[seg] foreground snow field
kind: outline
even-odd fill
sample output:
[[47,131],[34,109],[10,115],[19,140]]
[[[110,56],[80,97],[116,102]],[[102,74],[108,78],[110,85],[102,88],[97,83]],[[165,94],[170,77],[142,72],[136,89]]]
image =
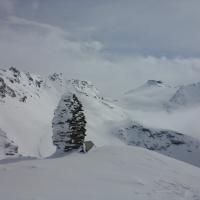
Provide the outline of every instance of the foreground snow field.
[[68,199],[75,200],[81,199],[94,200],[110,199],[143,200],[200,200],[200,169],[191,165],[176,160],[138,147],[114,146],[106,146],[95,149],[86,154],[73,153],[69,155],[58,158],[53,158],[42,160],[30,160],[11,163],[6,163],[6,161],[1,161],[0,168],[0,199],[7,200],[64,200]]

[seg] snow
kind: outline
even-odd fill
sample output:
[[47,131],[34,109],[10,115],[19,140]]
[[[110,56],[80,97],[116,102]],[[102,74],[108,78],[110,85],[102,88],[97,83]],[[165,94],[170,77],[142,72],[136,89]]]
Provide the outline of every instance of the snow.
[[[19,71],[13,68],[9,70],[0,70],[0,88],[3,95],[0,100],[0,199],[7,200],[51,200],[78,199],[105,199],[164,200],[200,200],[200,168],[194,166],[200,166],[200,143],[198,139],[169,130],[162,130],[169,127],[180,131],[189,135],[193,126],[187,129],[181,124],[177,126],[170,125],[170,120],[177,123],[184,117],[186,127],[190,118],[193,125],[198,123],[199,109],[193,105],[197,106],[199,100],[197,84],[192,86],[184,87],[184,95],[177,96],[185,99],[175,102],[188,102],[195,110],[175,109],[168,113],[166,109],[169,105],[170,98],[180,90],[161,81],[150,80],[142,86],[128,92],[117,102],[102,98],[100,93],[92,83],[73,79],[67,82],[61,74],[54,74],[48,77],[42,77]],[[86,141],[91,140],[95,145],[92,150],[85,154],[77,153],[67,153],[55,152],[55,147],[52,140],[53,133],[52,124],[56,107],[62,111],[62,98],[74,93],[83,106],[83,111],[86,118]],[[179,161],[163,155],[170,156],[186,162]],[[147,150],[148,148],[162,154]],[[14,158],[10,158],[10,151]],[[141,146],[134,147],[128,145]],[[65,118],[70,117],[66,114]]]
[[199,131],[200,127],[199,121],[200,115],[200,106],[199,83],[189,84],[190,85],[175,86],[164,83],[162,81],[150,80],[141,86],[137,88],[131,90],[127,92],[115,102],[120,107],[124,108],[131,118],[136,121],[142,122],[145,126],[149,126],[164,129],[169,129],[189,135],[200,139],[200,135]]
[[[52,122],[55,110],[63,94],[76,93],[80,99],[84,107],[84,111],[87,119],[87,135],[86,140],[91,140],[98,146],[109,144],[124,144],[117,138],[113,137],[109,131],[110,127],[109,122],[117,122],[125,119],[125,115],[121,109],[103,100],[98,90],[90,82],[75,80],[66,81],[61,74],[54,74],[46,78],[34,75],[28,73],[20,72],[17,82],[12,83],[8,80],[13,79],[13,73],[10,69],[9,70],[1,71],[1,75],[4,79],[7,85],[8,85],[16,92],[17,96],[16,98],[12,98],[8,95],[3,99],[4,103],[0,103],[0,126],[7,134],[9,138],[16,142],[19,148],[19,153],[24,156],[41,157],[47,157],[51,155],[55,152],[55,146],[53,145],[52,138],[53,133],[52,128]],[[27,97],[26,102],[19,101],[25,94]],[[41,81],[41,87],[37,87],[35,84],[36,81]]]
[[86,127],[87,130],[86,135],[86,139],[84,140],[90,140],[94,142],[96,146],[110,145],[114,144],[123,145],[122,141],[120,141],[117,137],[113,137],[112,131],[113,127],[113,123],[119,123],[123,121],[128,119],[128,118],[122,109],[117,106],[116,106],[109,102],[99,99],[78,94],[78,97],[82,103],[87,122]]
[[21,156],[17,153],[18,146],[17,148],[17,144],[16,146],[13,141],[9,140],[9,138],[8,138],[6,133],[0,129],[0,161],[1,159],[10,158],[17,157]]
[[[8,104],[1,105],[1,113],[5,113],[0,116],[0,126],[3,130],[7,132],[8,136],[18,144],[21,155],[38,156],[38,157],[48,155],[52,153],[54,148],[52,144],[51,133],[51,121],[56,103],[52,103],[49,100],[48,104],[41,99],[40,104],[36,101],[29,102],[28,104],[24,104],[19,102],[12,102]],[[47,96],[48,98],[52,100],[52,98]]]
[[[120,101],[117,105],[110,100],[104,99],[92,83],[73,79],[68,81],[65,80],[62,74],[54,74],[47,77],[42,77],[28,73],[20,72],[15,69],[10,70],[0,71],[0,74],[6,85],[12,89],[16,93],[16,97],[9,96],[9,93],[5,93],[6,97],[1,99],[5,102],[0,102],[0,128],[6,133],[8,138],[13,141],[19,147],[18,151],[20,155],[42,158],[50,156],[55,153],[56,148],[53,144],[53,134],[52,123],[55,111],[59,104],[59,101],[66,95],[75,94],[83,106],[84,114],[86,118],[86,134],[85,141],[90,140],[98,147],[106,145],[116,145],[123,146],[127,144],[136,145],[146,148],[156,150],[154,146],[158,144],[162,146],[164,143],[165,149],[159,152],[193,164],[199,166],[200,162],[198,158],[199,150],[199,141],[194,138],[184,137],[184,145],[174,145],[166,137],[158,138],[162,130],[153,131],[156,129],[154,128],[149,129],[152,133],[156,133],[153,139],[144,131],[138,131],[152,126],[147,123],[151,120],[150,111],[143,113],[140,119],[136,130],[127,130],[132,121],[138,120],[138,110],[133,106],[138,106],[134,98],[139,96],[139,99],[144,98],[147,103],[147,107],[151,107],[151,112],[158,113],[155,109],[157,101],[159,106],[162,107],[167,98],[165,97],[174,92],[175,88],[168,85],[160,81],[150,80],[145,84],[137,89],[129,92],[124,96],[130,100],[130,104],[124,101]],[[125,130],[122,137],[118,137],[119,130]],[[167,128],[169,127],[159,127],[156,120],[153,127]],[[21,98],[27,96],[26,102],[22,102]],[[137,102],[142,106],[141,100]],[[170,135],[170,130],[166,132]],[[62,110],[62,104],[59,109]],[[150,116],[147,121],[147,116]]]
[[167,84],[160,81],[152,80],[148,80],[145,84],[135,89],[126,92],[124,96],[120,98],[118,104],[123,107],[130,110],[151,111],[157,111],[162,110],[165,108],[165,104],[167,104],[170,98],[175,92],[178,89],[175,87],[173,87]]
[[200,161],[199,157],[200,153],[200,141],[195,138],[185,135],[169,130],[151,128],[151,127],[144,126],[136,122],[130,122],[125,125],[124,124],[115,128],[113,131],[113,135],[114,134],[120,138],[128,145],[132,145],[141,147],[146,148],[177,159],[194,165],[200,167]]
[[175,200],[179,199],[186,200],[200,200],[200,190],[199,186],[200,180],[200,169],[193,166],[158,154],[147,150],[136,147],[114,146],[103,146],[92,151],[86,154],[80,154],[74,153],[58,158],[54,158],[42,160],[29,160],[12,163],[5,163],[0,165],[0,191],[1,199],[8,200],[60,200],[72,199],[76,200],[81,199],[92,199],[99,200],[105,199],[148,200],[154,200],[158,199],[169,200]]
[[[14,141],[18,145],[19,149],[19,153],[24,156],[45,157],[50,155],[56,150],[52,143],[52,132],[51,123],[53,114],[61,95],[61,91],[57,88],[55,84],[47,80],[40,88],[36,86],[34,81],[40,81],[40,77],[31,74],[33,81],[30,81],[26,73],[20,72],[20,76],[18,81],[13,83],[8,80],[13,79],[12,71],[8,70],[2,72],[2,76],[7,85],[11,87],[17,95],[14,99],[9,96],[7,96],[3,99],[5,103],[2,102],[0,106],[0,125],[1,129],[5,131],[8,137]],[[19,99],[25,95],[27,96],[26,102],[20,102]]]
[[187,107],[197,105],[200,103],[200,82],[196,83],[183,86],[180,87],[172,97],[170,100],[170,104],[172,104],[168,106],[172,106],[172,108],[177,107]]

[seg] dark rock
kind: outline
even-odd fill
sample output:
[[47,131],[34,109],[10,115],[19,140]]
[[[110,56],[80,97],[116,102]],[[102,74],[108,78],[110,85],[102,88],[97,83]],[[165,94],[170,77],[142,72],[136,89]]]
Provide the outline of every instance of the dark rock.
[[4,98],[5,96],[6,98],[6,94],[12,97],[16,97],[16,95],[13,89],[12,90],[9,86],[8,87],[4,81],[4,79],[0,77],[0,97]]
[[85,141],[83,147],[83,152],[87,152],[93,148],[94,147],[94,143],[91,141]]
[[22,97],[19,101],[24,102],[26,102],[27,98],[27,96]]

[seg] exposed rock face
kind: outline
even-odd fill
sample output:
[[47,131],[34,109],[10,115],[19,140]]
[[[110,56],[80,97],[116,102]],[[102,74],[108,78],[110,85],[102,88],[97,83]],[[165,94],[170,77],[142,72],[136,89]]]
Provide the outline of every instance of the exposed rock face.
[[14,157],[18,157],[19,156],[18,151],[18,146],[15,145],[14,142],[8,139],[6,133],[4,132],[0,129],[0,158]]
[[173,131],[152,129],[143,126],[137,123],[133,123],[131,126],[121,130],[119,130],[120,136],[125,138],[128,139],[127,141],[129,145],[134,145],[144,147],[150,150],[158,150],[156,151],[166,150],[172,145],[182,145],[188,142],[184,140],[184,135]]
[[163,82],[159,80],[148,80],[147,83],[149,85],[156,85],[163,84]]
[[20,79],[21,75],[20,71],[13,67],[10,67],[9,70],[11,72],[12,76],[13,77],[9,77],[10,82],[12,83],[17,82],[15,83],[20,83]]
[[170,100],[170,104],[171,103],[178,106],[183,106],[199,104],[200,102],[200,82],[192,84],[190,84],[185,86],[181,86],[172,97]]
[[6,84],[3,78],[0,77],[0,97],[3,98],[7,96],[5,95],[8,95],[12,97],[16,97],[16,95],[14,91],[15,90],[13,90],[8,86]]
[[73,86],[76,91],[80,93],[85,95],[86,96],[90,96],[95,98],[96,99],[100,99],[104,98],[100,96],[100,92],[98,90],[91,82],[87,81],[83,81],[75,79],[70,79],[72,80],[68,80],[68,83]]
[[91,141],[85,141],[83,147],[83,152],[87,152],[91,150],[94,146],[94,143]]
[[5,91],[6,85],[3,79],[0,77],[0,97],[3,97],[1,98],[5,97],[5,93],[7,93]]
[[156,129],[145,127],[138,123],[134,122],[127,127],[128,128],[123,128],[114,133],[118,135],[118,137],[121,139],[127,144],[141,147],[158,152],[165,155],[187,162],[188,162],[194,165],[200,166],[200,159],[198,159],[200,152],[200,142],[198,139],[173,131],[168,130]]
[[65,81],[62,73],[57,74],[59,73],[53,73],[53,74],[49,76],[49,79],[50,81],[58,83],[60,86],[63,86],[63,84]]
[[15,100],[22,102],[26,102],[26,99],[31,98],[34,96],[36,96],[38,97],[39,90],[43,83],[44,82],[39,76],[33,75],[27,72],[21,72],[15,68],[13,67],[12,67],[7,70],[0,69],[0,98],[4,98],[5,102],[6,102],[7,97],[9,98],[14,96]]
[[61,99],[57,108],[55,112],[52,124],[53,130],[53,141],[54,145],[56,145],[58,149],[64,152],[67,152],[71,150],[76,149],[82,148],[84,141],[86,129],[85,130],[86,122],[85,117],[83,111],[81,102],[80,102],[75,94],[71,94],[69,95],[64,95]]

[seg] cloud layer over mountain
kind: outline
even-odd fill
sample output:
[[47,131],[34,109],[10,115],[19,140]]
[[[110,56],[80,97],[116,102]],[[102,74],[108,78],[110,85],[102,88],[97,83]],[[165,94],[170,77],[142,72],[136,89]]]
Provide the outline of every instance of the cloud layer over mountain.
[[62,1],[56,2],[51,0],[47,2],[36,0],[29,1],[19,0],[2,0],[0,3],[0,44],[0,63],[1,67],[14,66],[29,71],[37,72],[46,74],[55,71],[63,71],[67,77],[71,77],[91,80],[107,94],[111,96],[120,94],[134,85],[139,85],[149,79],[155,79],[162,80],[176,84],[185,84],[192,83],[199,80],[200,66],[200,60],[198,56],[199,50],[199,37],[197,37],[199,26],[198,18],[199,14],[199,2],[194,0],[190,1],[168,1],[168,2],[152,0],[147,2],[141,1],[102,1],[100,2],[87,0],[83,2],[77,1]]

